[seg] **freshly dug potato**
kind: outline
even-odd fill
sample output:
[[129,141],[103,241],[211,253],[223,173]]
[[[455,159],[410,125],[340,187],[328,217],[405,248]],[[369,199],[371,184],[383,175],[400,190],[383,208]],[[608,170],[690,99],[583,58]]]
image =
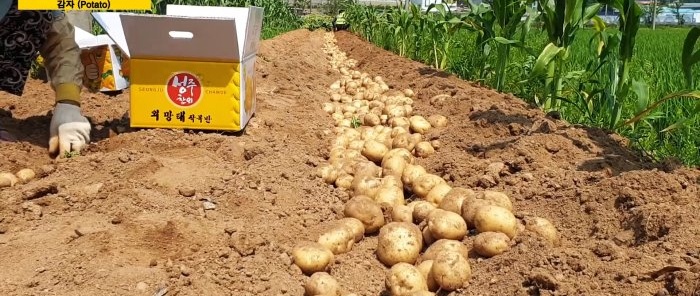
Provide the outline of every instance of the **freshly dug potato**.
[[436,291],[439,287],[435,281],[435,280],[431,272],[432,266],[434,261],[432,260],[426,260],[416,265],[417,268],[426,280],[427,285],[429,291]]
[[405,222],[412,223],[413,221],[413,210],[409,207],[405,205],[399,205],[392,207],[391,216],[392,222]]
[[425,141],[422,141],[418,143],[414,146],[415,155],[422,158],[425,158],[435,153],[435,149],[434,148],[429,142]]
[[439,150],[441,146],[441,142],[438,140],[432,140],[431,142],[430,140],[430,144],[435,150]]
[[425,197],[425,200],[432,203],[436,205],[438,205],[442,202],[445,197],[452,189],[453,188],[446,183],[439,183],[432,188]]
[[417,224],[428,218],[431,212],[435,210],[437,208],[432,203],[422,200],[418,200],[420,201],[415,201],[413,205],[412,204],[413,209],[413,213],[412,213],[414,221]]
[[382,177],[382,187],[392,187],[403,188],[403,184],[401,181],[399,176],[389,175]]
[[363,149],[364,145],[364,141],[362,140],[353,140],[351,141],[350,141],[347,147],[347,149],[360,151]]
[[405,205],[405,200],[402,188],[395,186],[382,186],[377,193],[375,197],[376,203],[380,204],[385,204],[393,207],[400,205]]
[[415,96],[415,94],[413,90],[409,89],[404,89],[403,92],[405,96],[411,98]]
[[394,176],[401,177],[405,168],[407,164],[406,160],[402,157],[398,156],[395,156],[388,159],[382,160],[382,176]]
[[390,159],[397,157],[403,159],[406,163],[407,164],[413,164],[414,160],[413,156],[409,150],[404,148],[393,148],[385,154],[384,158],[382,160],[382,164]]
[[370,161],[356,161],[352,166],[352,173],[354,177],[358,178],[367,177],[371,177],[376,178],[380,177],[382,172],[382,168],[378,166],[374,163]]
[[441,290],[452,291],[468,286],[471,275],[471,269],[469,263],[466,258],[457,252],[446,251],[439,254],[432,264],[431,272],[436,282]]
[[462,216],[469,226],[474,227],[474,216],[478,208],[482,206],[490,205],[494,205],[493,201],[481,199],[474,197],[469,197],[464,200],[462,207]]
[[366,157],[371,161],[377,163],[381,162],[383,157],[389,150],[386,145],[382,144],[382,143],[375,140],[366,140],[364,146],[362,150],[362,155]]
[[435,243],[435,239],[432,235],[429,228],[428,227],[424,227],[422,231],[422,234],[424,245],[431,245],[434,241]]
[[428,291],[417,291],[410,294],[412,296],[435,296],[436,294],[434,292]]
[[525,229],[535,233],[542,237],[547,241],[554,246],[558,246],[560,241],[558,232],[555,226],[548,220],[544,218],[540,217],[529,217],[525,219]]
[[0,188],[5,187],[11,187],[16,185],[19,181],[19,180],[14,174],[8,173],[0,173]]
[[346,173],[340,173],[337,178],[335,182],[335,185],[340,188],[348,189],[352,188],[352,184],[354,180],[353,176]]
[[426,228],[428,228],[433,238],[438,239],[443,239],[462,240],[467,233],[467,225],[461,215],[441,209],[434,209],[427,218],[428,223]]
[[477,193],[476,198],[492,201],[494,205],[500,206],[512,212],[513,212],[513,206],[512,202],[508,196],[504,193],[496,191],[486,190],[481,192]]
[[414,224],[406,222],[390,222],[381,228],[379,232],[376,253],[379,261],[388,266],[393,266],[398,263],[405,262],[403,263],[413,264],[419,256],[423,246],[422,234],[419,228]]
[[433,127],[438,127],[438,128],[446,126],[448,122],[446,117],[442,115],[435,114],[428,117],[428,121],[431,125]]
[[406,148],[410,147],[410,140],[411,136],[407,133],[403,133],[395,136],[392,141],[392,147],[395,148]]
[[351,217],[360,220],[364,226],[364,234],[372,234],[379,230],[385,223],[384,215],[381,206],[369,197],[360,195],[352,198],[345,204],[344,211],[344,217]]
[[335,255],[349,252],[352,248],[355,242],[355,237],[354,230],[349,226],[345,224],[338,224],[336,225],[320,235],[317,241],[320,244],[331,251]]
[[439,176],[430,173],[426,173],[421,175],[415,179],[411,182],[404,182],[404,184],[409,183],[411,184],[413,193],[417,195],[417,196],[421,198],[425,198],[430,191],[437,185],[446,183],[446,181]]
[[358,219],[351,217],[344,217],[346,218],[339,219],[338,222],[339,224],[343,224],[349,228],[352,232],[354,234],[354,238],[355,242],[357,242],[361,241],[364,237],[365,229],[364,224]]
[[385,282],[386,289],[389,290],[391,296],[411,296],[413,293],[421,291],[427,291],[428,289],[427,283],[424,277],[416,267],[407,263],[401,262],[391,266]]
[[322,245],[316,242],[302,242],[295,246],[292,252],[292,257],[294,264],[300,268],[304,274],[309,275],[317,272],[321,272],[326,270],[334,260],[334,254]]
[[325,183],[330,184],[334,184],[339,175],[338,171],[333,168],[333,167],[329,165],[324,165],[326,166],[320,166],[317,171],[317,176],[323,179]]
[[469,197],[473,197],[475,193],[473,190],[459,187],[454,187],[446,194],[442,200],[438,205],[438,208],[459,214],[460,216],[462,213],[462,207],[464,200]]
[[317,272],[312,274],[304,286],[305,292],[305,296],[340,296],[341,289],[339,284],[336,279],[329,274],[325,272]]
[[517,220],[511,212],[504,208],[494,205],[484,205],[476,209],[473,218],[474,225],[478,232],[502,232],[512,239],[517,233]]
[[21,183],[26,183],[32,180],[36,177],[36,173],[31,169],[27,168],[19,170],[16,174],[16,175]]
[[395,118],[391,118],[388,123],[389,123],[391,127],[401,127],[408,131],[410,128],[410,122],[408,118],[404,117],[393,117]]
[[415,133],[424,134],[431,128],[431,124],[423,117],[418,115],[414,115],[409,118],[410,126],[410,130]]
[[381,124],[380,117],[375,114],[371,113],[367,113],[363,118],[363,125],[368,126],[375,126]]
[[510,238],[506,234],[499,232],[483,232],[476,235],[473,244],[473,248],[476,253],[482,256],[487,257],[492,257],[504,253],[510,246]]
[[414,150],[417,144],[422,141],[423,137],[422,138],[422,134],[417,133],[411,134],[409,140],[409,145],[405,148],[411,151]]
[[354,177],[352,184],[353,190],[355,196],[362,195],[368,196],[369,198],[374,199],[377,193],[381,187],[382,183],[380,178],[365,176]]
[[427,172],[423,166],[419,165],[407,164],[405,168],[404,169],[401,180],[406,187],[412,187],[413,181],[417,179],[421,176],[427,174]]
[[469,254],[469,250],[466,245],[459,241],[453,240],[444,239],[440,239],[435,242],[428,247],[424,253],[419,259],[418,264],[428,260],[435,260],[438,258],[439,254],[445,251],[452,252],[460,253],[463,257],[468,258]]

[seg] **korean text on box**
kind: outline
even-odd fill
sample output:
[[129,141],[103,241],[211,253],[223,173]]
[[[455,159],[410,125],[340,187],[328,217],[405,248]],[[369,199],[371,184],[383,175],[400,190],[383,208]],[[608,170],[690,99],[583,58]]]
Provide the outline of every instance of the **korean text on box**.
[[260,33],[262,25],[263,9],[259,7],[225,7],[168,5],[166,15],[145,15],[103,12],[92,14],[117,44],[124,43],[130,57],[131,83],[130,123],[132,127],[157,128],[182,128],[239,131],[245,128],[256,109],[255,90],[255,63],[260,41]]

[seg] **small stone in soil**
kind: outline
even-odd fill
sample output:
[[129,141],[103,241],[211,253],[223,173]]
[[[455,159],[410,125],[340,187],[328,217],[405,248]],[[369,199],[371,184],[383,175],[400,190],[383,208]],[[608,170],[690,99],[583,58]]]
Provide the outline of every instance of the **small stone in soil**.
[[140,282],[136,284],[136,290],[140,291],[142,292],[147,290],[148,289],[148,285],[144,282]]
[[194,188],[190,187],[184,187],[179,189],[179,193],[183,196],[186,197],[191,197],[195,195],[196,191]]
[[209,201],[205,201],[202,203],[204,210],[212,210],[216,209],[216,205],[213,203]]
[[0,225],[0,234],[4,234],[8,232],[9,231],[8,226],[4,225]]

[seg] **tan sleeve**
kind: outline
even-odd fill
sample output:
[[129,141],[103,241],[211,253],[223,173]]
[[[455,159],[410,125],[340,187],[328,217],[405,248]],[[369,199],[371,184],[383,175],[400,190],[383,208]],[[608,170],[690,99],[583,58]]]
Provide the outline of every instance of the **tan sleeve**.
[[80,49],[75,41],[75,29],[63,12],[58,11],[54,15],[55,19],[51,28],[47,34],[47,39],[40,49],[40,53],[44,59],[44,66],[47,70],[51,85],[56,94],[56,102],[63,101],[67,101],[80,105],[80,94],[82,86],[83,68],[80,57]]

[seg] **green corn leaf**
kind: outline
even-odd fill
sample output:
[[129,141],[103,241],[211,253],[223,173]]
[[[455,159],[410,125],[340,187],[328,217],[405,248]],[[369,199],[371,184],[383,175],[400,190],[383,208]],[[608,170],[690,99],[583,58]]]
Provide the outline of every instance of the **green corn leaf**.
[[637,97],[636,108],[635,112],[637,113],[641,112],[648,106],[649,100],[649,87],[643,80],[639,80],[633,79],[631,87],[632,92],[636,94]]
[[540,54],[535,63],[531,75],[534,76],[538,76],[543,74],[547,72],[547,67],[552,59],[563,51],[563,49],[557,46],[550,42],[543,50]]
[[692,66],[700,60],[700,50],[693,53],[694,48],[697,41],[700,36],[700,28],[696,27],[692,27],[688,33],[685,39],[683,48],[682,53],[681,64],[684,74],[686,82],[686,87],[690,89],[694,89],[694,80],[692,74]]
[[697,99],[700,99],[700,90],[686,90],[682,91],[671,93],[647,107],[647,108],[638,113],[632,118],[622,123],[620,126],[624,125],[628,125],[636,122],[646,117],[646,115],[653,111],[659,106],[665,102],[672,99],[682,97],[689,97]]

